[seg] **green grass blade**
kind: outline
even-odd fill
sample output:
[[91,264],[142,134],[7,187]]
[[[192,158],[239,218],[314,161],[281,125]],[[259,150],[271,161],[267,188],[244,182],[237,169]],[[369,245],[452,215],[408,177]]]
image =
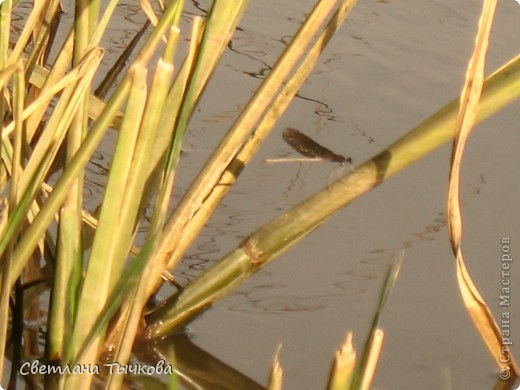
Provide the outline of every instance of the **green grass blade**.
[[[126,256],[120,256],[124,252],[120,246],[125,246],[126,236],[131,236],[133,231],[133,224],[125,225],[121,221],[124,216],[122,212],[122,206],[125,200],[128,181],[131,174],[131,168],[146,100],[146,69],[135,65],[132,69],[132,86],[129,97],[127,110],[118,139],[101,212],[94,241],[82,287],[78,308],[78,315],[76,319],[70,346],[73,355],[77,354],[77,346],[82,344],[93,322],[101,310],[123,267]],[[93,364],[97,356],[97,343],[93,343],[92,347],[86,355],[84,364]]]
[[[187,57],[168,96],[166,104],[168,108],[163,115],[161,121],[161,127],[176,130],[172,145],[171,132],[165,132],[158,138],[154,155],[160,157],[169,149],[169,153],[166,159],[167,171],[171,171],[176,165],[180,151],[181,143],[187,123],[202,92],[217,64],[248,2],[241,0],[224,1],[220,0],[213,3],[204,26],[201,38],[199,33],[200,29],[199,20],[194,20],[194,25],[191,48]],[[159,158],[155,158],[154,165],[159,162]]]
[[[122,213],[128,220],[124,223],[132,224],[135,217],[141,215],[157,187],[148,183],[145,187],[148,172],[151,150],[158,134],[162,130],[158,124],[162,112],[166,109],[165,98],[170,86],[173,73],[173,65],[172,61],[174,48],[178,39],[178,28],[172,27],[164,52],[163,58],[159,60],[154,77],[143,121],[141,132],[143,139],[136,153],[135,167],[133,176],[139,196],[134,198],[140,202],[135,201],[130,208],[130,202],[126,212],[124,208]],[[107,338],[110,345],[118,345],[113,354],[118,362],[123,363],[128,361],[135,336],[147,298],[145,294],[146,282],[140,284],[135,297],[129,300],[121,309],[117,321],[113,323],[112,331]],[[147,240],[153,237],[154,242],[157,232],[161,230],[159,214],[165,209],[155,208],[152,220],[148,229]],[[122,376],[110,376],[109,383],[109,388],[118,388]],[[166,193],[164,182],[156,203],[160,206],[167,205],[166,201],[162,203],[161,194]],[[130,188],[128,192],[133,192]]]
[[154,240],[149,240],[143,247],[139,255],[131,261],[129,265],[123,270],[121,277],[117,282],[105,304],[93,323],[82,343],[77,349],[77,353],[70,360],[72,365],[77,364],[82,360],[83,356],[93,343],[97,337],[101,335],[114,315],[120,308],[122,304],[128,297],[133,295],[141,280],[145,268],[155,244]]
[[75,316],[76,311],[77,291],[81,279],[82,269],[82,260],[80,235],[81,231],[81,221],[77,221],[77,210],[66,208],[61,210],[60,215],[60,222],[59,226],[60,232],[68,232],[60,237],[58,245],[58,256],[55,268],[54,280],[52,292],[52,303],[49,311],[48,340],[46,347],[46,358],[52,361],[59,361],[62,359],[65,347],[69,343],[72,326],[72,320]]
[[[158,235],[159,231],[162,231],[166,217],[173,185],[174,173],[175,165],[169,165],[168,162],[163,170],[162,170],[157,192],[157,196],[153,210],[152,218],[150,223],[148,235],[154,236]],[[178,28],[171,28],[170,35],[163,56],[163,60],[165,63],[169,63],[173,66],[172,61],[178,40],[179,32]],[[170,105],[166,103],[167,98],[163,107],[163,114],[165,111],[172,113]],[[169,149],[172,152],[174,139],[171,139]],[[151,199],[151,194],[145,194],[145,199]],[[167,161],[173,159],[168,154]],[[177,111],[172,116],[177,118]],[[155,186],[150,185],[149,188],[155,188]],[[157,176],[160,174],[156,173],[154,174]],[[175,82],[178,82],[178,77]]]
[[392,267],[388,270],[382,290],[380,294],[378,304],[371,326],[370,332],[364,347],[362,355],[351,386],[352,389],[368,389],[367,385],[371,380],[375,369],[374,358],[376,363],[382,344],[383,332],[379,329],[380,323],[380,318],[385,304],[391,291],[395,285],[401,267],[402,257],[394,263]]
[[[82,222],[82,197],[83,173],[81,172],[73,183],[60,211],[57,252],[55,270],[55,280],[52,297],[49,326],[50,337],[46,352],[47,357],[56,361],[61,361],[72,332],[72,321],[76,316],[77,295],[83,267]],[[80,146],[88,125],[87,109],[89,90],[85,90],[76,113],[71,124],[71,128],[67,135],[65,146],[66,162],[69,162]],[[87,47],[89,39],[89,22],[86,10],[88,2],[84,0],[78,0],[76,4],[74,24],[74,42],[73,65],[77,65],[87,53]]]
[[[121,208],[122,217],[119,223],[129,226],[134,226],[136,218],[141,211],[140,204],[142,200],[149,164],[149,158],[156,137],[160,129],[158,125],[165,97],[169,88],[173,71],[173,65],[159,60],[150,92],[141,127],[132,168],[132,173],[126,191],[127,195]],[[115,359],[118,363],[125,364],[129,361],[132,347],[141,319],[142,311],[146,303],[146,298],[138,292],[133,299],[131,307],[128,311],[128,315],[125,319],[126,323],[121,333],[121,338],[117,341],[118,347],[114,353]],[[112,375],[109,380],[109,388],[119,388],[123,377],[119,375]],[[139,285],[139,290],[146,288],[145,277]],[[130,239],[121,247],[122,251],[129,247]],[[125,252],[119,254],[126,257],[128,248]],[[155,243],[155,237],[152,233],[151,240]],[[123,310],[123,318],[127,312]]]

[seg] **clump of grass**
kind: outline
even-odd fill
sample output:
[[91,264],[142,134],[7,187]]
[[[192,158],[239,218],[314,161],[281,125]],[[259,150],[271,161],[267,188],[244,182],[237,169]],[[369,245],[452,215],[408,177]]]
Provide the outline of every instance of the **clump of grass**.
[[[37,1],[16,44],[9,44],[13,0],[5,0],[0,7],[0,126],[2,130],[0,186],[2,217],[0,224],[1,286],[0,307],[0,373],[7,356],[12,362],[11,384],[15,382],[21,359],[40,356],[38,334],[23,332],[24,322],[40,319],[41,295],[50,290],[50,307],[46,317],[45,359],[56,366],[96,364],[102,355],[122,364],[129,362],[135,340],[140,336],[155,339],[172,334],[221,297],[292,246],[343,207],[452,138],[460,102],[455,100],[377,155],[288,212],[252,233],[233,251],[179,292],[145,315],[145,307],[160,286],[167,271],[173,269],[282,114],[356,1],[319,0],[267,77],[248,102],[172,214],[167,215],[184,136],[198,101],[248,2],[240,0],[214,1],[205,19],[194,17],[186,56],[178,62],[179,22],[184,2],[176,0],[167,5],[141,2],[151,33],[146,37],[140,32],[106,79],[96,89],[92,83],[105,51],[99,46],[118,1],[110,0],[100,15],[100,0],[79,0],[76,5],[74,21],[51,67],[48,62],[60,9],[58,0]],[[83,209],[83,172],[88,161],[109,130],[118,132],[104,197],[94,216]],[[475,116],[477,122],[492,114],[520,96],[520,56],[486,79]],[[93,375],[48,376],[45,380],[49,388],[90,388]],[[136,246],[136,232],[142,220],[142,209],[151,203],[153,214],[143,245]],[[124,377],[114,374],[104,378],[108,387],[119,388]],[[130,59],[130,53],[140,39],[144,40],[137,54]],[[280,380],[273,374],[271,384],[276,389]],[[365,383],[355,375],[354,386]],[[112,75],[122,72],[118,83]],[[55,178],[52,187],[49,178],[53,172]],[[376,330],[373,340],[381,340]]]

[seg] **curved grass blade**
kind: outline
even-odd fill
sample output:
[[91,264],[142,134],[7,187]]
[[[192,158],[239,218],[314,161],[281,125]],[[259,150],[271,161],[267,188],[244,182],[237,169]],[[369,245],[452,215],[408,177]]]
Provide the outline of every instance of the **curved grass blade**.
[[468,273],[464,260],[461,244],[463,226],[460,205],[460,168],[466,142],[476,120],[479,101],[483,87],[485,57],[497,2],[496,0],[485,0],[479,24],[479,29],[475,44],[475,48],[466,73],[466,81],[460,99],[460,107],[452,149],[451,165],[448,202],[448,221],[451,245],[456,258],[458,282],[465,306],[485,343],[500,369],[507,370],[514,376],[518,376],[518,367],[509,348],[505,348],[500,331],[488,307]]

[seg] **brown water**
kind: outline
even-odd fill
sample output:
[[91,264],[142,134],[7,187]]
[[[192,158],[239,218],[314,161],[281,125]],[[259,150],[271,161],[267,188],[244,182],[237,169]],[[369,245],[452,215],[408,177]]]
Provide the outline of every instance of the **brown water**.
[[[385,341],[373,389],[491,389],[497,381],[497,369],[464,309],[456,283],[455,266],[448,241],[444,213],[450,151],[447,145],[348,207],[193,323],[190,328],[193,342],[260,383],[266,383],[271,359],[279,344],[283,345],[280,356],[286,389],[319,389],[325,386],[331,359],[347,330],[353,330],[355,346],[361,348],[373,313],[385,268],[405,250],[402,272],[382,317]],[[191,277],[228,252],[249,232],[326,185],[335,168],[332,163],[268,164],[263,160],[279,156],[297,156],[281,140],[281,133],[287,126],[300,129],[317,141],[362,163],[457,95],[461,87],[465,68],[473,44],[480,6],[463,1],[385,2],[360,2],[326,52],[315,71],[267,141],[185,259],[182,272]],[[516,196],[520,186],[516,148],[519,143],[517,104],[478,126],[470,141],[463,166],[462,197],[465,228],[463,244],[469,268],[494,313],[499,315],[498,299],[500,284],[500,245],[502,237],[510,237],[513,255],[520,253],[520,234],[515,222],[520,211]],[[312,2],[263,2],[252,2],[241,25],[244,30],[233,41],[234,52],[228,53],[205,97],[188,139],[194,160],[205,153],[230,123],[258,80],[297,27]],[[500,2],[488,60],[489,73],[519,52],[520,44],[516,37],[520,7],[513,1]],[[513,329],[520,329],[520,305],[511,308]],[[513,302],[520,297],[520,287],[512,289]],[[232,80],[234,89],[225,88]]]
[[[197,319],[189,328],[191,340],[203,350],[260,384],[266,384],[272,357],[280,344],[285,389],[324,389],[333,355],[349,329],[354,332],[354,346],[361,349],[373,314],[386,268],[405,251],[401,273],[381,319],[386,338],[373,389],[491,389],[497,381],[497,369],[464,309],[456,284],[455,266],[448,240],[444,214],[450,150],[447,145],[347,207],[301,242]],[[282,141],[282,130],[292,126],[358,163],[370,158],[457,95],[462,85],[465,67],[473,45],[480,4],[460,0],[400,1],[360,1],[285,115],[175,272],[181,283],[185,283],[227,253],[253,230],[327,185],[331,175],[338,174],[335,163],[265,163],[265,159],[298,155]],[[511,322],[514,343],[520,339],[520,286],[516,281],[520,274],[520,234],[517,224],[520,207],[517,200],[520,178],[516,148],[520,141],[518,129],[518,102],[484,123],[478,125],[468,145],[463,166],[462,198],[465,227],[463,246],[469,269],[495,315],[499,314],[501,238],[510,237],[513,262]],[[298,27],[313,1],[252,1],[229,48],[192,121],[177,181],[176,200],[187,186]],[[488,60],[488,74],[520,51],[520,42],[517,37],[520,6],[513,0],[499,3]],[[117,52],[140,26],[134,5],[123,4],[118,11],[119,25],[105,44]],[[111,149],[109,141],[93,160],[89,177],[91,197],[99,199],[109,159],[105,154]],[[203,14],[207,2],[191,2],[186,22],[195,14]],[[515,343],[513,349],[519,356],[520,350]]]

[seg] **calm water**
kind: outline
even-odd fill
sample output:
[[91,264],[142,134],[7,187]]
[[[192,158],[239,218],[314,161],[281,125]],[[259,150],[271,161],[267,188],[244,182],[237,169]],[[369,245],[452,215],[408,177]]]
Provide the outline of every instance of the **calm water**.
[[[285,389],[324,389],[333,355],[349,329],[354,332],[354,345],[361,349],[374,311],[385,270],[405,249],[402,271],[382,317],[385,341],[373,389],[492,389],[498,378],[494,363],[464,309],[456,284],[455,265],[448,240],[444,215],[450,147],[445,146],[349,206],[190,325],[190,339],[202,349],[260,384],[266,383],[272,358],[280,343]],[[320,63],[278,125],[175,272],[181,283],[185,283],[231,250],[253,230],[324,187],[339,168],[330,162],[269,164],[265,159],[298,155],[282,141],[281,132],[287,127],[297,128],[340,155],[351,156],[356,164],[367,160],[459,94],[481,7],[477,2],[435,0],[415,1],[360,1],[321,58]],[[517,199],[520,180],[516,147],[520,140],[518,129],[518,102],[478,127],[469,142],[463,167],[462,198],[465,227],[463,246],[469,269],[493,312],[499,315],[500,261],[500,239],[510,237],[513,261],[512,314],[513,342],[520,340],[520,285],[516,281],[520,276],[520,233],[516,224],[520,209]],[[251,1],[249,8],[192,121],[177,179],[177,200],[276,59],[313,5],[313,1],[263,1]],[[488,74],[520,52],[518,33],[520,6],[513,0],[499,3],[488,59]],[[130,40],[141,19],[134,5],[122,5],[118,12],[118,26],[104,44],[115,53]],[[99,199],[109,160],[110,144],[107,140],[91,163],[89,194],[94,199]],[[192,2],[184,19],[187,24],[194,14],[204,14],[207,2]]]
[[[331,358],[348,329],[353,331],[356,348],[362,347],[386,267],[406,249],[402,272],[382,318],[385,342],[373,389],[425,388],[430,389],[491,389],[497,381],[497,369],[464,309],[456,283],[455,266],[448,240],[444,213],[450,151],[447,145],[348,207],[205,314],[191,325],[192,341],[260,383],[266,383],[271,359],[280,343],[286,389],[319,389],[325,386]],[[252,163],[185,260],[182,273],[191,277],[236,246],[244,235],[325,186],[336,167],[332,164],[266,164],[265,158],[296,155],[280,138],[284,127],[296,127],[336,152],[350,156],[358,163],[368,159],[460,93],[464,72],[473,44],[480,6],[464,1],[360,1],[325,53],[319,65]],[[498,305],[501,237],[510,237],[513,255],[520,253],[520,236],[516,223],[520,210],[516,197],[519,187],[518,146],[518,103],[478,127],[469,143],[463,169],[462,196],[465,230],[463,245],[471,272],[494,313],[500,313]],[[312,2],[252,1],[232,46],[237,51],[227,52],[195,120],[188,141],[194,161],[209,148],[231,123],[238,109],[297,27]],[[520,6],[512,0],[500,3],[488,58],[489,73],[519,52],[520,44],[517,37]],[[520,330],[520,306],[511,307],[512,323]],[[512,300],[520,298],[520,287],[512,290]],[[230,91],[225,87],[231,80],[236,88]]]

